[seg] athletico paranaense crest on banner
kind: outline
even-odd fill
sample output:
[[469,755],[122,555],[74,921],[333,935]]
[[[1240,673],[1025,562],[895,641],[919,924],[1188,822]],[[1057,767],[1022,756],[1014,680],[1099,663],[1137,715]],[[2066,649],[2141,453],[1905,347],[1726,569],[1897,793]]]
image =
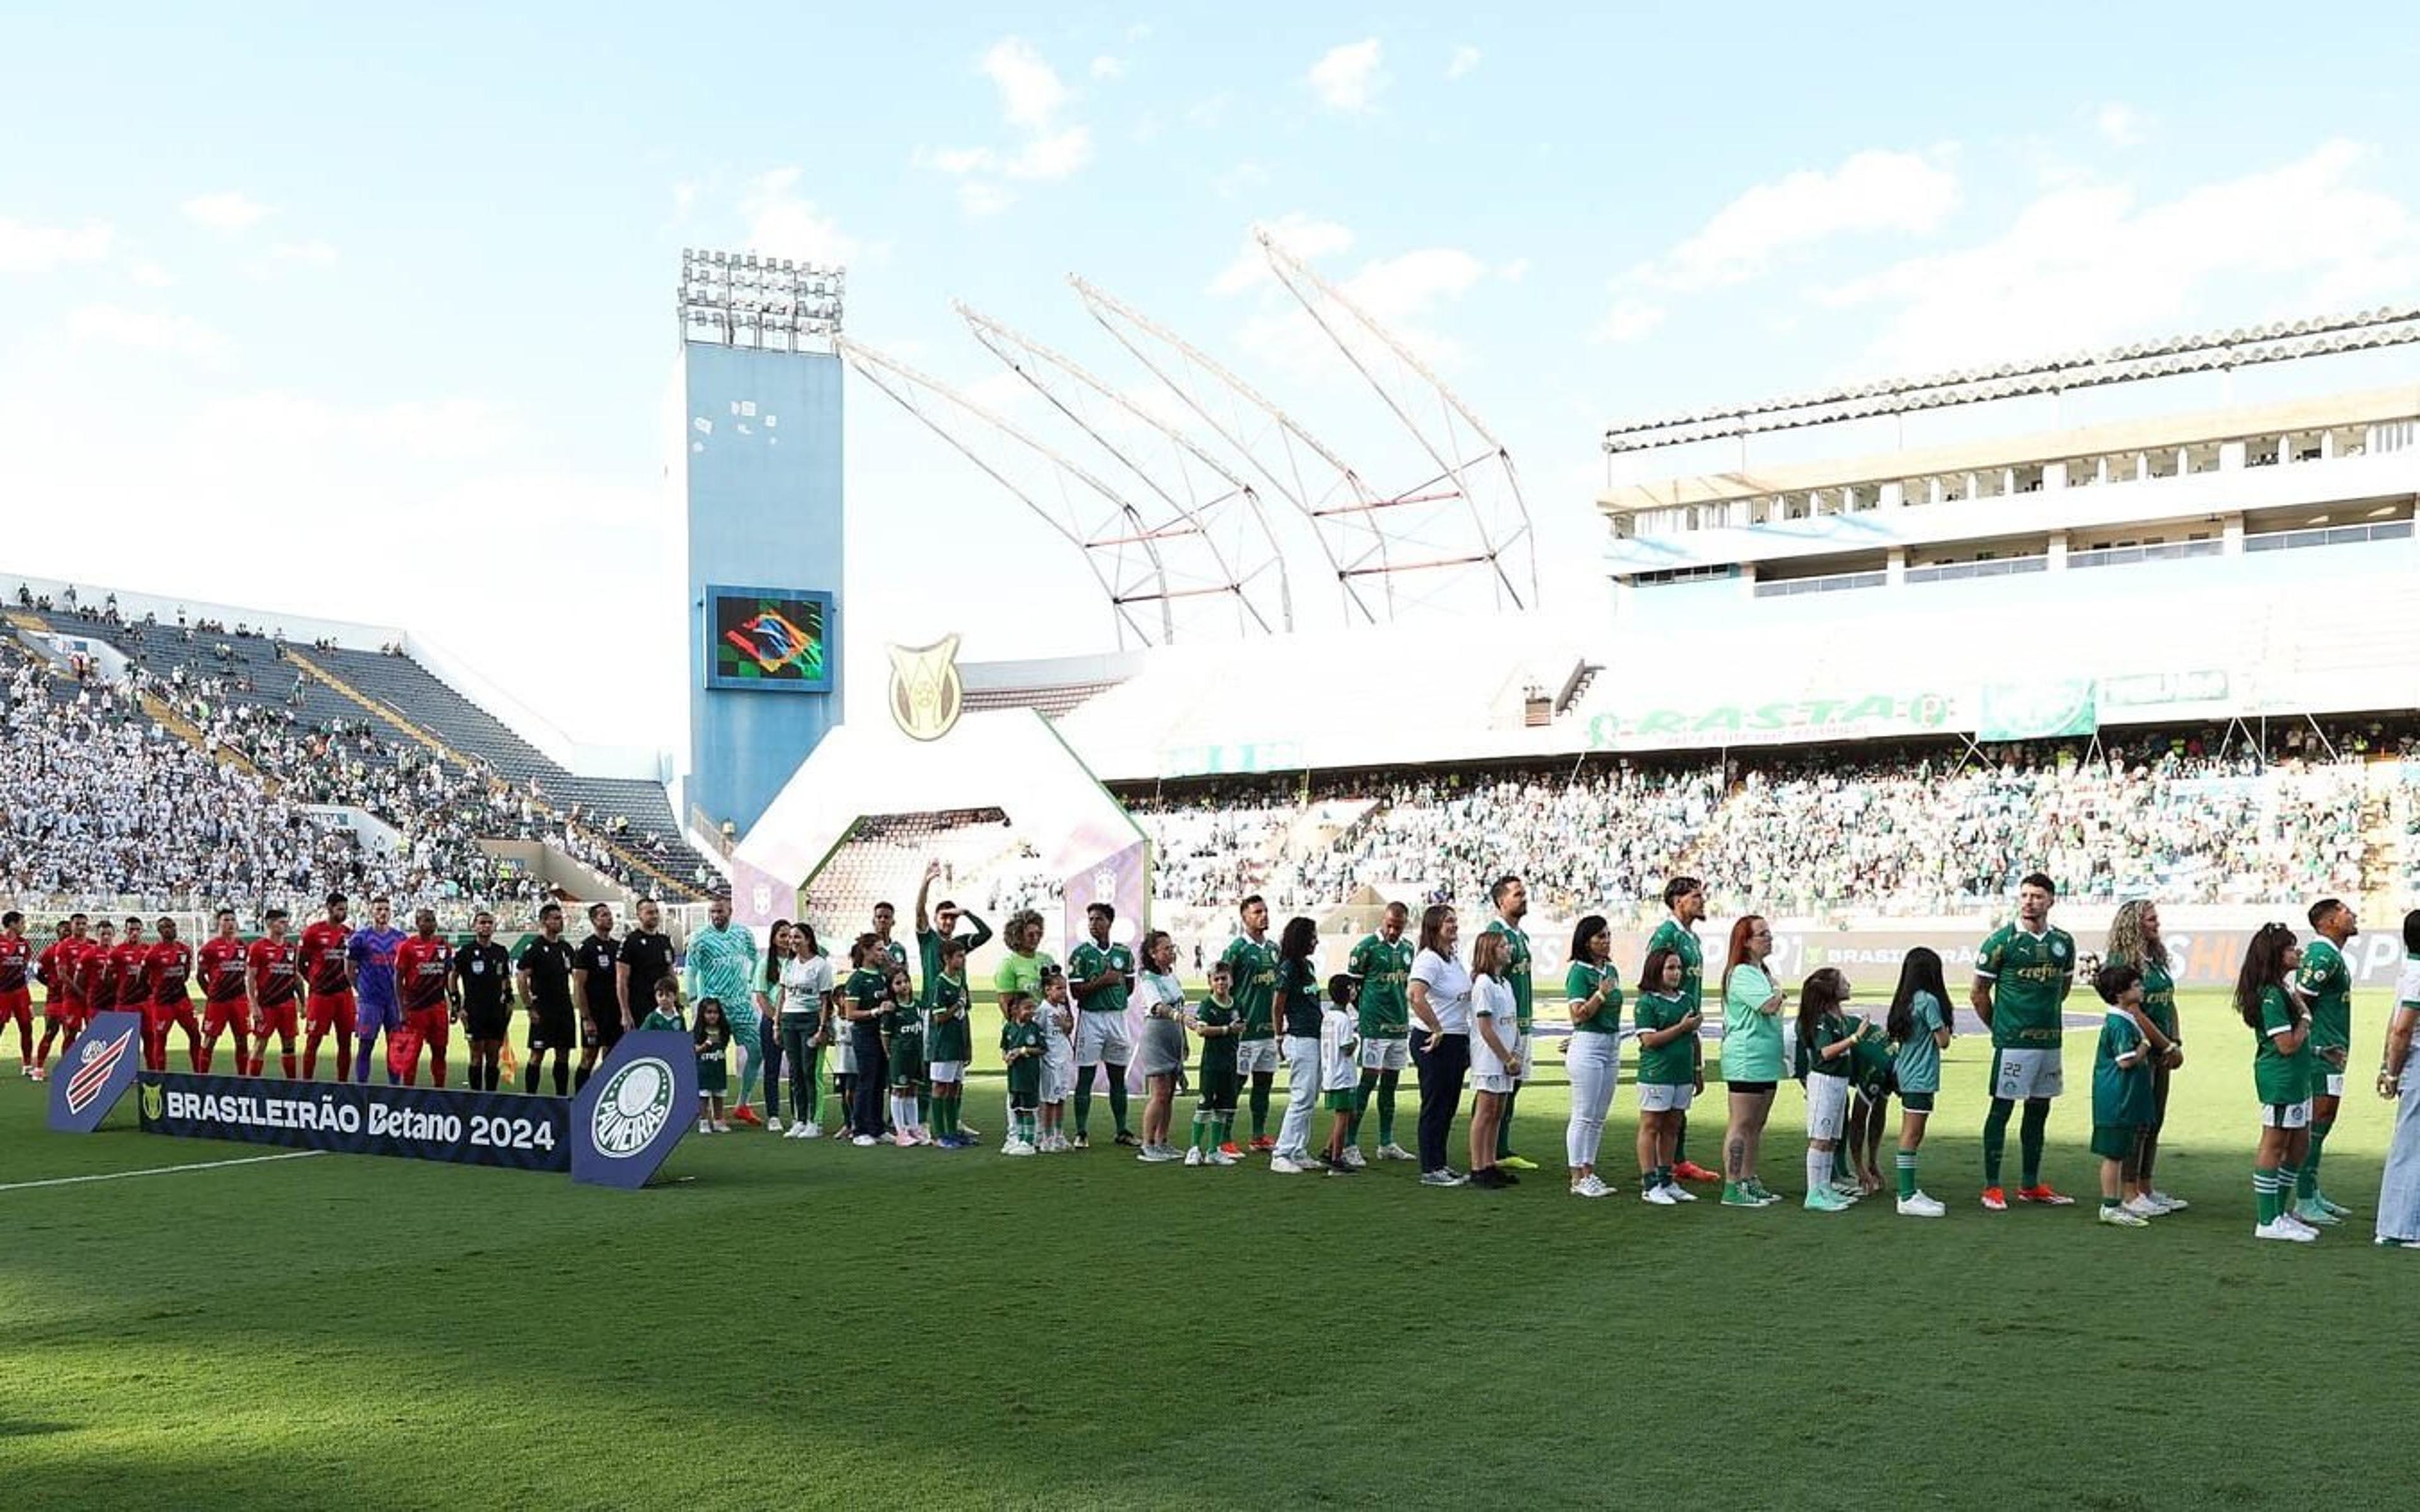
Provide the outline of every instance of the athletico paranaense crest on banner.
[[956,722],[962,710],[963,691],[954,658],[961,638],[954,633],[924,648],[888,647],[892,669],[890,702],[894,721],[902,733],[918,741],[935,741],[947,734]]

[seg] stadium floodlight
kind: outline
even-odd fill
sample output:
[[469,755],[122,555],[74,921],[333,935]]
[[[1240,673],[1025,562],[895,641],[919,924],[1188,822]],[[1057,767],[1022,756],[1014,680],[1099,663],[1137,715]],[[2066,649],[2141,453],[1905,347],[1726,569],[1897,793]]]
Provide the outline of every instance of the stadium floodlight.
[[[2234,331],[2189,334],[1986,370],[1956,371],[1775,399],[1729,409],[1669,414],[1609,426],[1603,437],[1606,454],[1630,453],[1831,424],[1860,415],[1886,415],[2176,376],[2184,373],[2236,368],[2420,342],[2420,305],[2390,307]],[[1870,396],[1881,402],[1854,410],[1850,407]]]
[[845,277],[844,269],[721,251],[684,249],[676,306],[682,339],[747,348],[788,352],[832,351],[841,333]]
[[1225,591],[1239,614],[1238,630],[1265,632],[1293,629],[1291,592],[1284,557],[1255,492],[1187,434],[1054,349],[959,301],[954,307],[981,344],[1032,388],[1159,501],[1171,521],[1181,518],[1193,524],[1190,537],[1171,530],[1157,535],[1170,577]]

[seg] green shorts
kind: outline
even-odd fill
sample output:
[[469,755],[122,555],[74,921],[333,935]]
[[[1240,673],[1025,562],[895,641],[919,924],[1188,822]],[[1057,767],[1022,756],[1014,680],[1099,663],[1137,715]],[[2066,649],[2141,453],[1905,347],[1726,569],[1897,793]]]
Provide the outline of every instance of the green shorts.
[[1238,1071],[1233,1063],[1215,1062],[1205,1058],[1201,1067],[1199,1096],[1200,1106],[1205,1111],[1233,1112],[1237,1108],[1240,1081]]
[[2132,1124],[2104,1124],[2095,1123],[2089,1147],[2092,1153],[2104,1159],[2125,1159],[2134,1152],[2141,1132],[2140,1126]]
[[1348,1113],[1353,1111],[1356,1105],[1357,1094],[1355,1088],[1326,1090],[1323,1096],[1323,1103],[1328,1110]]
[[1933,1110],[1936,1093],[1930,1091],[1901,1091],[1899,1096],[1904,1110],[1928,1114]]

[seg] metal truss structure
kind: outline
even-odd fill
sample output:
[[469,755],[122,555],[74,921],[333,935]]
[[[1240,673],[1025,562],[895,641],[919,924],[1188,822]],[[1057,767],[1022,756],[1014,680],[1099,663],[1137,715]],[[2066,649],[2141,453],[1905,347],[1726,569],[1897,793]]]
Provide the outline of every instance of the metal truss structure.
[[[954,306],[977,339],[1156,501],[1151,516],[1164,524],[1151,534],[1164,570],[1187,599],[1211,594],[1233,602],[1237,628],[1243,634],[1290,631],[1294,627],[1291,591],[1284,557],[1255,491],[1186,433],[1053,348],[961,302]],[[1117,544],[1107,540],[1087,544],[1087,550]]]

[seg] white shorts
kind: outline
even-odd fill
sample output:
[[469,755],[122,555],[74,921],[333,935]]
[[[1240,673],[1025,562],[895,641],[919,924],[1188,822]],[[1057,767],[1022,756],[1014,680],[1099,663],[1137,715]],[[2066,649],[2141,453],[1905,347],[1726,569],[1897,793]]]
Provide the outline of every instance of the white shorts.
[[1694,1085],[1685,1084],[1640,1084],[1637,1088],[1639,1112],[1684,1112],[1691,1106],[1694,1097]]
[[1132,1039],[1125,1011],[1086,1011],[1078,1012],[1075,1039],[1075,1051],[1078,1067],[1089,1068],[1106,1063],[1122,1066],[1130,1064],[1133,1058]]
[[1475,1071],[1471,1078],[1475,1090],[1495,1095],[1510,1095],[1517,1089],[1518,1079],[1500,1071],[1479,1072]]
[[1844,1132],[1850,1088],[1848,1077],[1810,1072],[1806,1081],[1807,1099],[1807,1130],[1809,1140],[1838,1140]]
[[1994,1049],[1991,1085],[1992,1097],[2011,1101],[2057,1098],[2063,1091],[2063,1054],[2061,1048],[2009,1048]]
[[2287,1104],[2263,1104],[2261,1110],[2261,1125],[2265,1127],[2297,1130],[2307,1128],[2311,1122],[2312,1103],[2306,1099],[2297,1103]]
[[1262,1072],[1273,1074],[1280,1069],[1280,1057],[1278,1043],[1274,1039],[1239,1041],[1236,1047],[1237,1054],[1236,1068],[1239,1077]]
[[2343,1097],[2346,1078],[2343,1072],[2330,1072],[2325,1075],[2324,1095],[2339,1099]]
[[1043,1103],[1054,1103],[1066,1101],[1074,1091],[1077,1065],[1064,1041],[1054,1040],[1044,1056],[1040,1084],[1039,1098]]
[[1408,1040],[1404,1039],[1363,1039],[1358,1049],[1358,1065],[1365,1070],[1402,1071],[1409,1066]]
[[845,1028],[837,1037],[832,1047],[835,1055],[833,1069],[835,1075],[852,1075],[856,1073],[856,1058],[854,1047],[854,1034]]
[[927,1068],[929,1080],[936,1083],[954,1084],[963,1081],[968,1063],[963,1061],[929,1062]]

